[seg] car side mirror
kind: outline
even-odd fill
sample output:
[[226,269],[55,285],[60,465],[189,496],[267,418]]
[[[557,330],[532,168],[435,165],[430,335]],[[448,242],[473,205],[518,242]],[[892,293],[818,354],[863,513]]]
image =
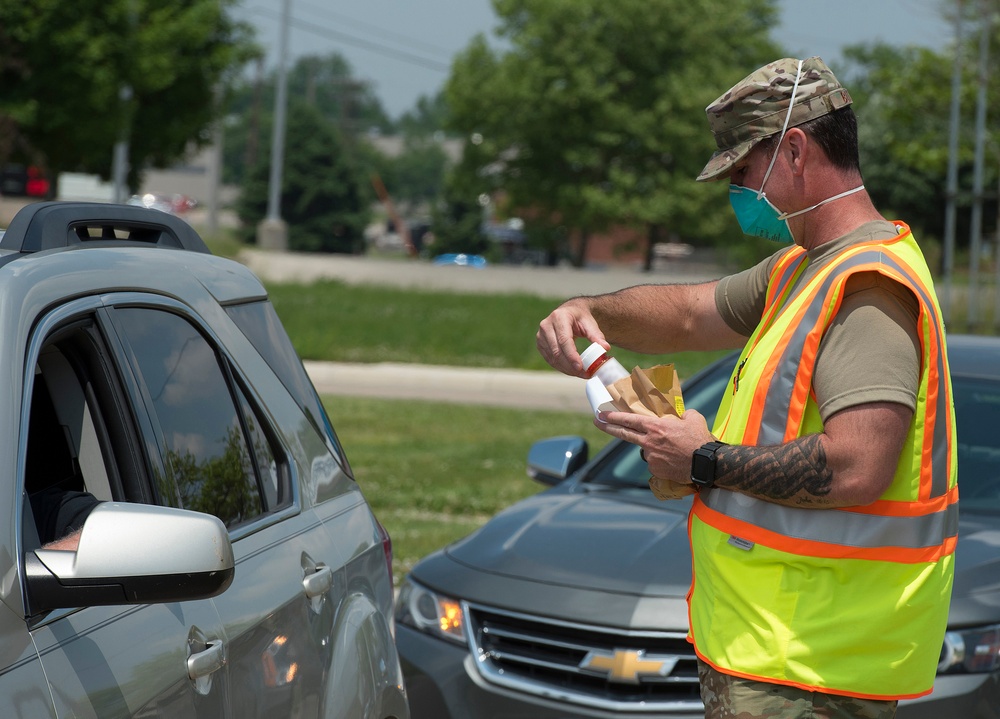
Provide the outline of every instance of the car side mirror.
[[95,507],[85,521],[76,551],[40,549],[25,553],[25,576],[30,615],[55,609],[88,606],[172,602],[212,597],[222,593],[232,582],[235,570],[234,556],[226,527],[218,518],[199,512],[142,504],[106,502]]
[[529,451],[527,465],[527,474],[533,479],[543,484],[553,486],[564,480],[587,463],[589,456],[589,446],[586,440],[578,436],[563,436],[537,441]]

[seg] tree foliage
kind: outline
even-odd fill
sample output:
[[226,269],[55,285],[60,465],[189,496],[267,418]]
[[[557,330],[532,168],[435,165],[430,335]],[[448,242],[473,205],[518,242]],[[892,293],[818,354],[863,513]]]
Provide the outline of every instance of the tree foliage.
[[373,148],[368,154],[370,165],[379,175],[395,201],[403,202],[412,207],[432,202],[440,196],[444,186],[445,172],[449,159],[439,142],[428,136],[408,136],[403,139],[402,151],[394,157],[388,156]]
[[[361,172],[337,129],[315,107],[294,102],[289,109],[281,192],[281,216],[288,224],[290,250],[320,252],[361,253],[364,249],[364,231],[369,219],[372,196],[367,180]],[[265,157],[258,163],[243,187],[238,209],[246,241],[253,241],[257,226],[266,215],[270,172],[270,157]]]
[[[342,136],[352,139],[373,129],[382,132],[391,130],[392,124],[370,84],[354,77],[352,68],[343,56],[335,52],[325,55],[308,55],[300,57],[289,67],[286,79],[288,97],[312,106],[329,122],[337,126]],[[277,81],[277,69],[263,75],[259,65],[258,75],[241,77],[235,84],[226,111],[228,118],[224,151],[224,178],[227,183],[240,184],[245,176],[270,149],[271,138],[265,131],[265,126],[270,124],[274,109]]]
[[53,176],[64,170],[78,170],[110,176],[113,147],[127,129],[130,142],[130,186],[137,187],[141,170],[149,166],[166,166],[182,156],[189,144],[207,142],[207,129],[218,112],[217,92],[256,51],[249,26],[234,20],[229,13],[236,0],[80,0],[70,6],[59,0],[0,0],[0,118],[5,126],[5,138],[0,144],[0,160],[15,151],[30,155],[32,160],[46,167]]
[[449,124],[449,111],[446,98],[442,91],[431,97],[424,95],[419,97],[413,109],[403,114],[396,123],[397,130],[407,136],[428,136],[445,130]]
[[[944,203],[947,187],[954,46],[940,53],[924,48],[874,43],[847,47],[849,85],[859,123],[861,160],[866,186],[883,215],[908,222],[925,240],[940,239],[944,233]],[[976,109],[978,86],[978,23],[966,26],[967,35],[961,48],[960,121],[958,140],[959,206],[968,206],[973,183]],[[997,180],[997,152],[1000,147],[1000,134],[993,116],[1000,103],[1000,86],[994,81],[988,84],[984,183],[991,201],[985,216],[995,217],[994,197]],[[959,237],[968,236],[967,216],[959,215]]]
[[734,221],[724,210],[725,188],[693,182],[715,147],[703,110],[719,94],[760,65],[779,56],[767,33],[778,16],[773,0],[622,0],[612,3],[595,0],[493,0],[505,49],[493,49],[482,35],[474,39],[455,62],[446,89],[454,130],[480,139],[484,162],[477,170],[509,195],[512,205],[532,209],[528,221],[553,226],[563,225],[586,232],[614,225],[657,226],[691,241],[739,233]]

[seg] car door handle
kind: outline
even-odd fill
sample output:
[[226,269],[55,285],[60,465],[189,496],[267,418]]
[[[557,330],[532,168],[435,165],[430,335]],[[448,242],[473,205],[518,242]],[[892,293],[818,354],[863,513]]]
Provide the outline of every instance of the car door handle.
[[220,669],[225,665],[226,661],[223,642],[215,640],[207,642],[207,649],[190,655],[187,660],[187,670],[189,676],[193,681],[207,676]]
[[327,592],[333,584],[333,570],[328,566],[318,565],[315,572],[306,575],[302,581],[306,596],[311,599],[318,597]]

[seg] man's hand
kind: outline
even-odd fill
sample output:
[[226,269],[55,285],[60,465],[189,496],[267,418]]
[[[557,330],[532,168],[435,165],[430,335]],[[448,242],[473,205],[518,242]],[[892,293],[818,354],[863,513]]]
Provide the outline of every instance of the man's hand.
[[693,452],[704,444],[714,440],[703,415],[692,409],[686,409],[682,418],[671,415],[657,418],[625,412],[600,413],[595,423],[598,428],[610,435],[640,446],[646,461],[653,476],[683,484],[691,484],[691,466]]
[[554,368],[568,375],[585,378],[583,364],[575,343],[576,338],[581,337],[600,344],[608,350],[610,346],[593,315],[585,298],[574,298],[561,305],[542,321],[536,336],[536,344],[541,355]]

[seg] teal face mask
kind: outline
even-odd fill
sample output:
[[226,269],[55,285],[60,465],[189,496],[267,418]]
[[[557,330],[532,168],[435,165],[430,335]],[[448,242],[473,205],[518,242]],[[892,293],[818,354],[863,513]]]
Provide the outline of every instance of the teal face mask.
[[742,230],[745,234],[783,243],[791,243],[794,239],[784,215],[772,204],[763,193],[731,183],[729,192],[731,205]]
[[730,188],[730,201],[742,230],[745,234],[760,237],[777,242],[792,243],[794,238],[786,219],[806,213],[828,203],[863,190],[864,184],[823,200],[816,204],[793,213],[782,213],[769,201],[764,193],[731,183]]

